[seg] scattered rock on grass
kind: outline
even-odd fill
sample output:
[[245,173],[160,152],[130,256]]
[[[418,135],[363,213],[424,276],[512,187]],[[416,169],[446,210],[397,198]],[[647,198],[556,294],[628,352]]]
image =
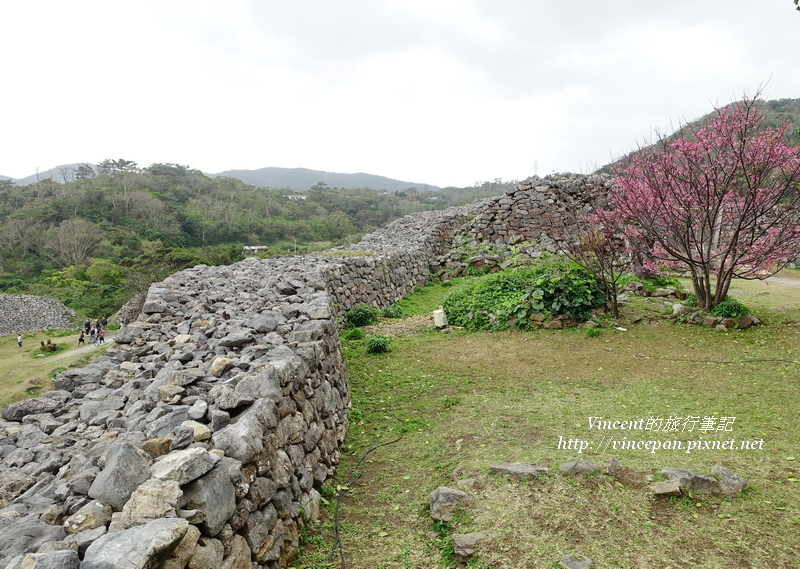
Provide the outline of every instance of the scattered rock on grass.
[[432,519],[440,521],[452,521],[455,510],[458,503],[467,499],[468,495],[464,492],[446,487],[441,486],[429,494],[428,498],[430,507],[430,515]]
[[565,569],[590,569],[593,563],[591,559],[585,556],[577,555],[567,555],[562,558],[560,562],[560,566]]
[[703,494],[707,494],[721,492],[720,484],[718,480],[711,476],[696,473],[685,469],[677,468],[665,468],[660,472],[670,480],[677,480],[680,484],[681,488]]
[[483,532],[473,532],[466,534],[453,534],[452,538],[453,542],[453,549],[456,557],[462,560],[468,559],[474,555],[478,544],[490,538],[490,534]]
[[533,477],[538,477],[540,474],[549,472],[549,467],[540,466],[525,462],[518,462],[514,463],[509,463],[498,465],[489,465],[490,472],[495,473],[504,474],[514,479],[525,479]]
[[599,468],[586,461],[580,460],[567,462],[561,465],[560,469],[563,474],[570,475],[593,474],[599,471]]
[[734,472],[720,465],[713,465],[710,471],[719,478],[719,482],[722,492],[726,494],[740,494],[747,486],[747,482],[740,476]]
[[681,495],[681,486],[679,480],[668,480],[653,483],[649,487],[655,495],[666,496]]

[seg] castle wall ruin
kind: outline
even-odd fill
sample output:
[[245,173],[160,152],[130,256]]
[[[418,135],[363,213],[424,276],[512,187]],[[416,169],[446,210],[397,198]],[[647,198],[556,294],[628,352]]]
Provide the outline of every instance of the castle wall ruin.
[[114,345],[92,364],[60,373],[54,381],[56,390],[5,407],[0,434],[0,563],[13,568],[55,566],[76,569],[147,567],[249,569],[286,567],[297,552],[301,527],[319,514],[321,486],[332,478],[347,430],[350,395],[337,331],[344,312],[358,304],[387,307],[429,280],[431,262],[451,249],[454,235],[467,233],[485,241],[517,239],[560,241],[579,213],[600,203],[604,180],[573,176],[565,180],[530,178],[503,196],[464,207],[407,216],[349,246],[314,255],[250,259],[225,267],[194,266],[150,287],[137,320],[117,332]]

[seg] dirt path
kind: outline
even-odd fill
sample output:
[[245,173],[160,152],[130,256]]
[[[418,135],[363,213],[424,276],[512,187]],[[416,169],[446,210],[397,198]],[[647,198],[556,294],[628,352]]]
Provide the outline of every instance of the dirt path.
[[768,278],[765,282],[768,284],[774,284],[793,287],[800,287],[800,279],[781,277],[777,277],[773,276]]
[[[84,346],[72,348],[48,358],[48,361],[52,362],[79,354],[93,352],[105,346],[108,346],[113,337],[111,331],[105,335],[105,344],[91,344],[87,342]],[[75,343],[77,343],[77,335],[75,338]]]

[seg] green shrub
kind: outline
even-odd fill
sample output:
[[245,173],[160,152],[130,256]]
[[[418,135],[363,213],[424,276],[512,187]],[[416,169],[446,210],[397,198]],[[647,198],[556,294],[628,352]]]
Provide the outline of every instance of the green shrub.
[[401,307],[397,305],[393,305],[388,307],[387,307],[382,310],[382,316],[389,318],[395,319],[403,317],[403,311]]
[[375,324],[377,321],[378,311],[376,308],[362,304],[354,307],[345,313],[346,323],[350,326],[359,327]]
[[711,310],[711,313],[716,316],[736,318],[739,318],[749,313],[749,309],[737,300],[731,298],[727,298],[721,302]]
[[663,275],[655,275],[648,278],[644,278],[639,280],[645,289],[651,293],[660,288],[672,287],[678,290],[682,290],[683,287],[680,281],[676,278]]
[[692,307],[696,307],[698,306],[696,294],[692,293],[685,298],[682,303],[686,306]]
[[352,328],[343,333],[343,338],[346,340],[360,340],[364,339],[366,335],[365,335],[364,331],[358,328]]
[[602,335],[602,331],[598,328],[587,328],[585,331],[586,336],[589,338],[593,338],[598,337]]
[[470,330],[493,329],[506,329],[512,320],[517,327],[527,329],[531,328],[530,316],[539,313],[562,314],[572,318],[585,319],[591,310],[604,304],[606,297],[601,285],[586,271],[577,265],[560,258],[549,258],[530,268],[497,273],[485,276],[446,297],[444,307],[450,323]]
[[375,336],[370,336],[366,341],[365,347],[368,354],[376,354],[388,352],[390,340],[386,336],[380,335]]

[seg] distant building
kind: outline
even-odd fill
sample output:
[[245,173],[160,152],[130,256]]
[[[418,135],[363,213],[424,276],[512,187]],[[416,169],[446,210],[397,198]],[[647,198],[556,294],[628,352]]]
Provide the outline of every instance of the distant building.
[[285,195],[284,197],[294,201],[306,200],[309,197],[305,195]]
[[264,245],[266,246],[244,246],[243,249],[245,255],[250,254],[254,254],[260,251],[263,251],[269,249],[269,246]]

